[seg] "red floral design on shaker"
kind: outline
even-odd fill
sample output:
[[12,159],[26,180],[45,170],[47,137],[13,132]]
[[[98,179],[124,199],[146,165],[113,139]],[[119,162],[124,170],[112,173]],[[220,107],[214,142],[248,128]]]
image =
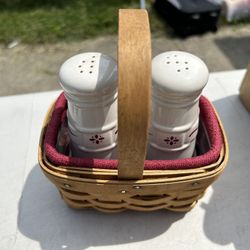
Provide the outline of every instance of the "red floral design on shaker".
[[93,135],[89,140],[93,142],[94,143],[98,144],[102,142],[105,138],[99,135]]
[[171,136],[169,137],[168,137],[165,139],[164,140],[167,144],[172,146],[172,145],[176,144],[179,140],[177,137]]

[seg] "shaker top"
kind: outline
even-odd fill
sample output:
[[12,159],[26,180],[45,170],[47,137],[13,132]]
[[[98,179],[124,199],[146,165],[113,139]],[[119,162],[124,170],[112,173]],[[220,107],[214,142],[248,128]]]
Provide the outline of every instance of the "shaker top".
[[160,54],[153,58],[152,63],[152,78],[154,86],[160,87],[163,90],[170,93],[185,94],[189,94],[196,93],[202,90],[205,86],[208,80],[209,73],[206,64],[198,57],[186,52],[178,51],[171,51]]
[[72,95],[76,95],[78,96],[82,94],[92,95],[97,95],[100,93],[111,91],[117,88],[117,65],[116,61],[112,58],[106,55],[99,53],[93,52],[88,53],[84,53],[78,54],[70,58],[63,63],[60,69],[59,74],[59,80],[62,87],[65,91]]

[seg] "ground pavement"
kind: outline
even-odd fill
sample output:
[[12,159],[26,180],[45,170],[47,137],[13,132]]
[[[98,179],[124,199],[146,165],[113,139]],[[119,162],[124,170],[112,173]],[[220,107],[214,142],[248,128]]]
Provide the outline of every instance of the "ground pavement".
[[[60,65],[69,57],[80,52],[95,51],[100,51],[116,58],[116,52],[117,36],[109,36],[74,42],[62,42],[54,44],[26,45],[21,42],[16,45],[12,44],[8,46],[0,43],[0,96],[19,94],[33,92],[38,92],[52,90],[60,88],[57,76]],[[162,32],[156,33],[152,35],[152,47],[153,56],[167,50],[182,50],[190,52],[202,58],[208,66],[210,72],[231,70],[245,68],[250,59],[250,24],[242,24],[241,25],[229,26],[220,28],[217,33],[209,33],[199,36],[193,36],[183,40],[176,37],[170,37]]]

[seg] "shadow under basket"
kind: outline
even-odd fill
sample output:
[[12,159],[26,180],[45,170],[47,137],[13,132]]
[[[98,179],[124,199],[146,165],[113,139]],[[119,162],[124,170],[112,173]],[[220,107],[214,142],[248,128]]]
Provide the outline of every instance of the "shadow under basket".
[[[201,97],[200,104],[200,123],[196,146],[197,156],[188,159],[151,161],[146,159],[145,164],[145,168],[143,172],[143,179],[139,180],[122,180],[118,179],[117,160],[86,159],[70,157],[66,154],[58,152],[56,147],[58,134],[60,130],[61,125],[65,119],[65,115],[67,108],[67,101],[62,93],[57,100],[50,108],[47,113],[42,129],[39,147],[39,163],[44,173],[56,186],[65,202],[72,208],[87,208],[92,207],[98,210],[109,212],[118,212],[127,209],[142,211],[149,211],[161,209],[166,209],[176,211],[189,211],[203,195],[208,186],[215,181],[225,168],[228,158],[228,146],[225,133],[219,118],[211,103],[205,97]],[[205,165],[198,164],[204,164],[204,160],[208,160],[209,164]]]

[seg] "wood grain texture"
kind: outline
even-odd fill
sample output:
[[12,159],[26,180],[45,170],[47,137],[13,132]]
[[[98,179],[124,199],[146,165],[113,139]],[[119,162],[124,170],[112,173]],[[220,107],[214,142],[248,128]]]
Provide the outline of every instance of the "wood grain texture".
[[144,162],[146,154],[147,142],[151,105],[151,42],[148,15],[145,10],[122,10],[119,10],[119,25],[118,48],[118,79],[119,83],[118,88],[118,127],[119,131],[118,136],[118,157],[119,161],[118,170],[118,179],[142,179],[143,175]]
[[242,102],[248,111],[250,112],[250,64],[249,62],[246,73],[242,82],[240,89],[240,98]]

